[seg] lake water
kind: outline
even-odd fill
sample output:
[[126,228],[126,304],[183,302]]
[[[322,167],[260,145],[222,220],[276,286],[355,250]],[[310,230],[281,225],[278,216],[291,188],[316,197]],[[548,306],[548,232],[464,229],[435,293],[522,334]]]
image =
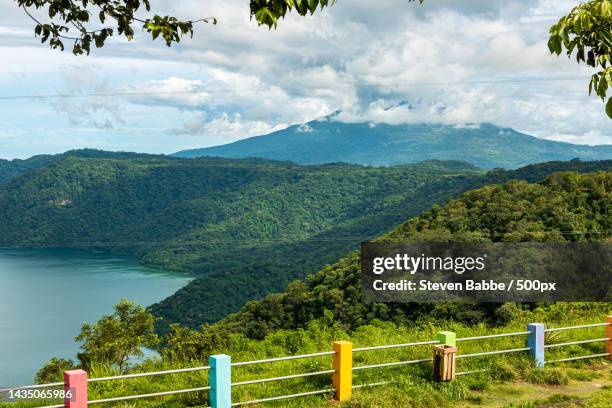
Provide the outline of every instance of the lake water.
[[123,296],[146,307],[172,294],[189,282],[191,277],[181,274],[164,272],[139,265],[135,259],[105,254],[62,249],[40,250],[0,248],[0,388],[7,386],[31,384],[37,369],[52,357],[74,358],[79,346],[73,341],[84,321],[95,322],[104,314],[112,314],[114,306]]

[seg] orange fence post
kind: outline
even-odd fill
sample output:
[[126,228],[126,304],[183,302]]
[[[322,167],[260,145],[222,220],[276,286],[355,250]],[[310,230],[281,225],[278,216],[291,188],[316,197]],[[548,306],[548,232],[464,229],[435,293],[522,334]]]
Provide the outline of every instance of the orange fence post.
[[335,353],[333,356],[333,369],[335,370],[333,376],[333,384],[335,392],[334,399],[338,401],[347,401],[351,398],[352,390],[352,343],[345,341],[337,341],[333,343],[333,350]]
[[66,393],[66,397],[64,399],[64,406],[67,408],[87,408],[88,404],[87,387],[87,374],[84,370],[79,369],[75,370],[64,371],[64,389]]
[[608,326],[606,326],[606,338],[608,338],[607,342],[606,343],[606,353],[609,353],[608,358],[610,360],[612,360],[612,315],[608,316],[606,320],[608,324]]

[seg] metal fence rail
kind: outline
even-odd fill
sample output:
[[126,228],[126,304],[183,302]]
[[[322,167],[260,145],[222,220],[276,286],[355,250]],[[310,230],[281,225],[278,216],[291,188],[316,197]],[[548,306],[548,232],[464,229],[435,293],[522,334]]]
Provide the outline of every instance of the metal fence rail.
[[530,334],[530,331],[522,331],[524,332],[505,333],[489,335],[477,336],[473,337],[457,338],[456,340],[457,342],[468,341],[478,340],[485,339],[490,339],[508,337],[527,335]]
[[244,366],[277,362],[309,358],[313,358],[317,357],[334,355],[336,353],[332,351],[326,351],[328,352],[323,352],[307,354],[274,358],[258,360],[251,361],[237,362],[231,364],[232,367]]
[[210,366],[205,366],[201,367],[197,367],[178,369],[161,371],[153,372],[142,373],[138,373],[122,375],[106,377],[91,378],[86,381],[91,382],[100,382],[107,381],[128,379],[135,378],[152,376],[167,375],[180,373],[201,371],[210,370]]
[[322,375],[333,374],[336,370],[326,370],[322,371],[314,372],[300,374],[296,374],[283,376],[264,379],[257,379],[244,381],[240,382],[232,383],[232,386],[239,386],[256,384],[286,380],[303,378]]
[[353,371],[372,369],[387,367],[393,367],[405,365],[417,364],[426,362],[430,362],[434,359],[430,358],[421,359],[405,361],[385,363],[370,365],[357,366],[352,368]]
[[113,402],[129,400],[136,399],[157,397],[197,392],[208,391],[212,388],[208,385],[207,387],[203,387],[187,389],[176,390],[159,392],[146,394],[134,395],[118,397],[109,398],[96,400],[88,401],[88,404],[95,404]]
[[469,354],[457,355],[456,358],[458,359],[463,358],[467,358],[485,356],[503,354],[519,352],[530,351],[531,350],[528,346],[527,348],[523,348],[511,349],[496,351],[484,352]]
[[550,328],[543,330],[546,332],[551,332],[569,330],[581,329],[586,328],[601,327],[608,326],[612,325],[612,323],[605,322],[607,323],[600,323],[583,325],[564,327],[554,328]]
[[232,403],[231,406],[238,406],[255,404],[282,400],[296,398],[333,393],[335,389],[326,389],[320,390],[315,391],[292,394],[274,397],[264,398],[260,399],[241,402]]
[[587,359],[603,357],[606,357],[611,355],[611,353],[602,353],[600,354],[595,354],[584,356],[575,357],[559,359],[555,360],[548,361],[548,363],[566,362],[571,361]]
[[598,342],[608,341],[611,339],[609,338],[602,338],[598,339],[593,339],[576,341],[563,343],[556,343],[545,345],[544,344],[544,348],[553,348],[567,346],[574,345],[591,343]]
[[388,349],[401,348],[411,347],[415,346],[430,345],[441,344],[437,339],[433,341],[427,341],[412,343],[400,344],[390,345],[386,345],[367,347],[357,348],[353,349],[353,352],[363,352],[368,351]]

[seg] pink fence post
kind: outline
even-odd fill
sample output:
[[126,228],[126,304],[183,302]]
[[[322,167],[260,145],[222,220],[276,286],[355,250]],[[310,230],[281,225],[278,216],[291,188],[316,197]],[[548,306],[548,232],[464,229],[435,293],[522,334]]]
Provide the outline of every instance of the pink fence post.
[[87,391],[87,373],[83,370],[80,369],[76,370],[64,371],[64,388],[66,392],[66,398],[64,398],[64,406],[67,408],[87,408],[88,404]]

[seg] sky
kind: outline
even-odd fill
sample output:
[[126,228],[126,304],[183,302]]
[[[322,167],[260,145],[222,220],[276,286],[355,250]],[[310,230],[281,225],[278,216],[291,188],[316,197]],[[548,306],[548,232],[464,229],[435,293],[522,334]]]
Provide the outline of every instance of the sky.
[[[87,147],[112,150],[164,153],[228,143],[316,119],[340,109],[337,120],[354,122],[474,124],[488,122],[543,138],[583,144],[612,144],[612,121],[606,118],[601,100],[587,92],[590,69],[564,57],[551,56],[547,48],[548,28],[575,5],[578,0],[427,0],[422,6],[402,0],[339,0],[335,6],[309,17],[288,16],[275,31],[259,26],[250,19],[247,0],[152,0],[153,11],[189,20],[213,15],[219,19],[219,25],[198,24],[193,38],[169,48],[138,30],[133,41],[115,38],[86,57],[53,50],[34,37],[32,21],[10,0],[0,0],[0,158],[10,159]],[[104,94],[71,98],[53,97],[62,94],[79,95]]]

